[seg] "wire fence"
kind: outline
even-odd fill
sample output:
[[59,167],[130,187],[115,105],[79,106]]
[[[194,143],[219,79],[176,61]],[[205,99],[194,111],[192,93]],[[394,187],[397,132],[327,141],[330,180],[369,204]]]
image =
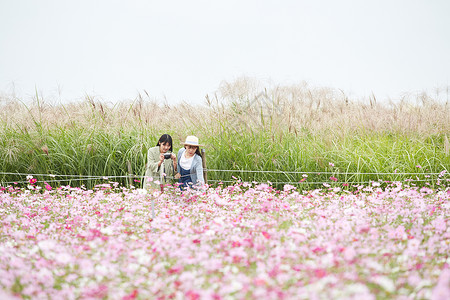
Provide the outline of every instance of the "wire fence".
[[[353,185],[370,184],[375,182],[382,183],[389,183],[395,181],[401,181],[430,184],[438,181],[444,183],[450,181],[449,174],[446,170],[438,173],[434,172],[370,172],[342,172],[320,171],[287,171],[265,170],[232,170],[210,169],[204,169],[205,173],[213,172],[220,173],[233,173],[222,179],[209,179],[208,184],[233,184],[240,181],[258,182],[258,180],[253,180],[250,178],[244,179],[239,177],[239,175],[246,174],[273,174],[296,175],[301,175],[303,179],[297,180],[281,181],[259,180],[259,182],[269,182],[274,185],[304,185],[308,186],[319,185]],[[11,176],[41,178],[34,183],[57,183],[66,182],[70,183],[83,181],[90,182],[108,181],[122,179],[127,180],[130,186],[134,183],[140,184],[143,180],[145,176],[132,174],[124,175],[101,176],[74,174],[37,174],[13,172],[0,172],[0,175],[7,176]],[[29,180],[22,180],[15,181],[0,181],[1,186],[11,185],[28,184]],[[308,181],[308,176],[321,175],[332,176],[324,180],[318,180]],[[352,180],[351,178],[359,175],[362,179],[368,176],[376,176],[377,180]],[[381,177],[404,177],[395,180],[391,179],[387,180]],[[338,180],[337,177],[343,177],[348,178],[345,180]],[[414,178],[403,178],[406,176],[416,177]]]
[[[308,186],[308,187],[322,185],[328,186],[333,185],[333,186],[371,184],[376,182],[380,184],[385,183],[390,183],[396,181],[402,181],[428,185],[437,183],[439,185],[450,180],[445,178],[449,173],[445,170],[439,173],[433,172],[350,172],[328,171],[287,171],[265,170],[231,170],[207,169],[208,172],[215,172],[232,173],[237,176],[232,176],[234,180],[227,179],[227,180],[214,179],[208,181],[218,184],[224,183],[231,184],[241,180],[238,175],[249,175],[257,173],[265,174],[281,174],[285,175],[290,179],[301,175],[302,179],[299,180],[277,181],[270,182],[275,185],[287,185],[285,184]],[[368,181],[367,177],[377,177],[369,180]],[[317,175],[322,178],[314,178]],[[338,178],[344,178],[344,180],[338,180]]]
[[[329,181],[301,181],[297,182],[287,181],[276,181],[270,183],[275,184],[307,184],[311,185],[326,184],[331,182]],[[374,182],[379,182],[381,181],[332,181],[333,184],[370,184]],[[224,183],[235,183],[240,180],[239,179],[235,180],[209,180],[209,182]],[[411,182],[429,182],[429,180],[421,179],[407,179],[402,181]],[[384,183],[388,183],[393,182],[388,180],[383,180],[382,182]]]
[[238,172],[245,173],[265,173],[288,174],[333,174],[362,175],[438,175],[444,172],[436,173],[421,173],[415,172],[417,173],[394,172],[333,172],[327,171],[323,172],[319,171],[282,171],[260,170],[230,170],[210,169],[206,169],[207,172],[229,172],[240,173]]

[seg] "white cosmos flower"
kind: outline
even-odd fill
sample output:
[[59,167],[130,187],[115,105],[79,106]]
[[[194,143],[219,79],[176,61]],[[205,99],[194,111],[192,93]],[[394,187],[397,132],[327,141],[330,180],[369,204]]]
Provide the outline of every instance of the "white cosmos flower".
[[390,293],[394,292],[395,290],[395,286],[392,280],[387,277],[383,276],[378,276],[380,277],[375,277],[374,282],[381,286],[383,289]]
[[143,189],[137,189],[138,194],[141,195],[146,195],[147,194],[147,190]]

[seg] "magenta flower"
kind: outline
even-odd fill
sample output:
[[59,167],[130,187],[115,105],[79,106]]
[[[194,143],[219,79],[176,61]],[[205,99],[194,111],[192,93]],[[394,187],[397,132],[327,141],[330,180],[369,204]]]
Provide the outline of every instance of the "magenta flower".
[[52,187],[46,182],[44,182],[46,190],[51,191],[52,189]]
[[271,237],[271,236],[268,232],[264,231],[262,231],[262,234],[266,239],[270,239]]
[[136,289],[134,289],[131,293],[123,297],[122,300],[131,300],[136,299],[139,294],[138,290]]

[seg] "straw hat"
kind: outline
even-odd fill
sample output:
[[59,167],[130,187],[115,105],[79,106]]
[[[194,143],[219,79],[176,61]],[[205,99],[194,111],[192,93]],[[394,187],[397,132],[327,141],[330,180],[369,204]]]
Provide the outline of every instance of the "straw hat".
[[198,146],[198,147],[202,146],[202,147],[206,145],[199,144],[199,139],[195,136],[187,136],[186,139],[187,140],[183,143],[181,144],[185,145]]

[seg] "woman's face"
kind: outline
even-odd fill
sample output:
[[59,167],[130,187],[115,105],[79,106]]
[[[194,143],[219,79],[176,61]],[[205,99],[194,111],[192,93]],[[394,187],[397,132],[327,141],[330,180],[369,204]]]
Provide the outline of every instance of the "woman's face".
[[186,151],[189,157],[194,155],[198,147],[196,146],[187,145],[185,146],[186,150]]
[[160,143],[160,153],[165,153],[170,149],[171,145],[167,142],[165,143]]

